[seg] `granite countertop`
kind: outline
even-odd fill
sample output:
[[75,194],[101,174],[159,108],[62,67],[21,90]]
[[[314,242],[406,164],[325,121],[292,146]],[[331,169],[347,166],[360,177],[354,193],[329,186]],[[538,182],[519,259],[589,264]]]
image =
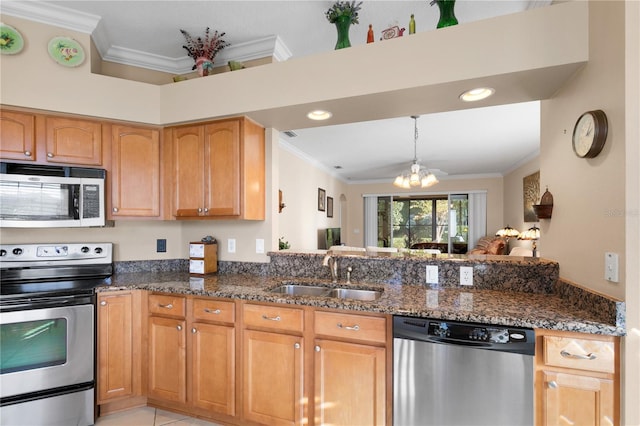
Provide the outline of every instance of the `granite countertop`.
[[266,275],[220,274],[203,277],[190,276],[187,272],[135,272],[113,274],[111,286],[98,288],[98,292],[127,289],[139,289],[161,292],[278,303],[365,312],[371,312],[500,325],[560,330],[619,336],[625,333],[624,328],[611,324],[603,323],[594,313],[573,307],[556,294],[535,294],[522,292],[458,288],[431,289],[423,285],[403,284],[373,284],[358,282],[351,284],[351,288],[359,288],[383,290],[383,296],[375,301],[359,301],[326,297],[291,296],[268,291],[284,283],[298,283],[346,287],[350,286],[342,282],[334,285],[317,279]]

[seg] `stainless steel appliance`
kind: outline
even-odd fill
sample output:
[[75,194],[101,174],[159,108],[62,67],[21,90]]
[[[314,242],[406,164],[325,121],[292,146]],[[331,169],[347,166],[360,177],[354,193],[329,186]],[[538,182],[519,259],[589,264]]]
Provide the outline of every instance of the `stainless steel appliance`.
[[503,426],[533,425],[534,420],[533,407],[534,400],[533,377],[535,340],[533,330],[529,329],[396,316],[393,323],[394,345],[394,426],[421,425],[454,426]]
[[110,284],[113,270],[111,243],[85,244],[32,244],[0,245],[0,425],[90,425],[94,423],[95,349],[95,286]]
[[27,164],[9,163],[1,162],[0,167],[0,227],[78,227],[105,226],[105,170],[88,168]]

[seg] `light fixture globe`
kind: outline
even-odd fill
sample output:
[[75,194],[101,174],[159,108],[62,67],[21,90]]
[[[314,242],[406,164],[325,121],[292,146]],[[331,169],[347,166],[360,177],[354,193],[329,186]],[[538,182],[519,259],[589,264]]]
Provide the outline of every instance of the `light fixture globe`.
[[401,188],[408,189],[415,187],[427,188],[436,184],[439,182],[435,175],[420,165],[417,158],[417,141],[418,137],[417,120],[418,116],[411,116],[414,120],[414,157],[408,173],[402,173],[396,177],[393,183],[396,186]]

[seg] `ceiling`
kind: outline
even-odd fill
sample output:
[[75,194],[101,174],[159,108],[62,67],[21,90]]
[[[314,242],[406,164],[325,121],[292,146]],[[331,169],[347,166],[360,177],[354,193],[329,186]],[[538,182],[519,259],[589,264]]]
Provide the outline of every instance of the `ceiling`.
[[[77,22],[84,21],[104,59],[129,64],[134,56],[138,65],[156,69],[159,63],[177,67],[192,64],[182,48],[184,40],[178,29],[183,29],[200,36],[206,27],[226,33],[225,39],[233,48],[278,35],[277,55],[281,61],[333,50],[336,38],[335,28],[323,16],[333,1],[303,1],[297,0],[265,1],[117,1],[42,1],[18,2],[3,0],[3,13],[52,24],[48,17],[56,16],[56,25],[82,31]],[[421,115],[418,120],[417,156],[423,165],[436,171],[441,179],[465,176],[503,175],[539,153],[539,101]],[[294,131],[296,137],[282,136],[283,145],[297,154],[308,158],[337,177],[349,182],[382,181],[391,179],[409,167],[413,157],[414,120],[408,117],[300,129],[279,129]],[[350,27],[351,45],[365,44],[368,23],[373,25],[377,41],[383,29],[396,25],[408,28],[409,15],[415,14],[417,32],[435,30],[439,14],[437,6],[430,6],[428,1],[384,1],[370,0],[363,3],[359,16],[360,24]],[[456,15],[460,24],[549,5],[551,0],[457,0]],[[406,63],[399,66],[411,66],[409,57]]]

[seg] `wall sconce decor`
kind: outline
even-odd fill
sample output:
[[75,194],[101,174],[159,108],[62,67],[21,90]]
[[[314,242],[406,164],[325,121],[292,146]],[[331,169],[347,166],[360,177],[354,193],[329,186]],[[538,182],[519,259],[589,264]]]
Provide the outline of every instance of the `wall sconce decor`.
[[281,190],[279,190],[279,205],[278,203],[279,208],[279,212],[280,214],[285,207],[286,207],[285,203],[283,203],[283,194]]
[[536,205],[531,205],[538,219],[549,219],[552,217],[553,203],[553,195],[549,192],[547,187],[546,191],[541,198],[540,204]]

